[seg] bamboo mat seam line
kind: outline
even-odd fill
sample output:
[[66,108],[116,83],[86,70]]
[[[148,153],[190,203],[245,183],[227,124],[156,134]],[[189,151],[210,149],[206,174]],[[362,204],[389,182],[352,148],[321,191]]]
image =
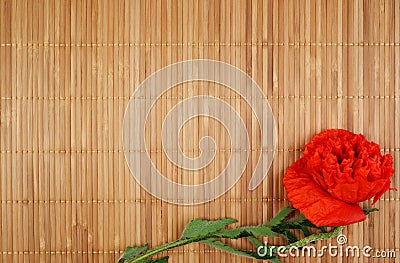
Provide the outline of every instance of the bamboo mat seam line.
[[[310,95],[306,96],[302,95],[281,95],[277,96],[265,95],[266,99],[400,99],[400,95],[333,95],[335,96],[327,95]],[[12,97],[0,97],[1,100],[126,100],[131,99],[131,97],[121,96],[77,96],[55,97],[43,97],[16,96]],[[156,97],[144,96],[133,98],[136,99],[150,99],[148,100],[161,99],[165,100],[172,99],[182,99],[193,98],[190,96],[164,96]],[[244,99],[240,96],[211,96],[220,99]],[[265,97],[254,96],[248,96],[249,99],[260,99]]]
[[[87,250],[89,251],[1,251],[1,254],[6,255],[29,255],[36,254],[34,255],[41,254],[121,254],[125,252],[123,251],[93,251]],[[169,250],[168,253],[227,253],[220,250],[206,249],[172,249],[174,250]],[[389,250],[398,252],[400,249],[398,248],[385,248],[383,249],[374,247],[374,251],[378,251],[377,250],[381,251],[385,250],[387,251]]]
[[0,47],[150,47],[160,47],[171,46],[175,47],[192,46],[205,46],[210,47],[214,46],[218,47],[223,46],[306,46],[345,46],[343,47],[352,46],[364,47],[373,46],[400,46],[400,42],[353,42],[355,43],[347,42],[231,42],[223,43],[215,42],[197,43],[189,42],[185,43],[180,43],[1,43]]
[[[161,149],[159,150],[124,150],[120,149],[114,150],[111,149],[109,150],[55,150],[0,150],[0,154],[61,154],[79,154],[102,153],[145,153],[143,152],[152,153],[162,153],[166,151]],[[304,148],[282,149],[274,149],[276,150],[268,149],[236,149],[229,148],[225,149],[208,149],[202,150],[198,149],[182,150],[183,153],[197,153],[201,151],[218,152],[222,153],[227,152],[273,152],[271,151],[278,152],[300,152],[304,151]],[[400,152],[399,146],[394,148],[381,148],[380,150],[383,152]],[[171,152],[177,153],[179,151],[172,148]]]
[[[35,153],[42,154],[77,154],[98,153],[146,153],[144,152],[151,153],[162,153],[166,151],[162,150],[1,150],[0,153],[5,154],[31,154]],[[233,149],[229,148],[229,149],[208,149],[203,150],[197,149],[186,150],[182,150],[183,153],[198,153],[206,151],[207,152],[221,152],[219,153],[228,152],[270,152],[274,151],[279,152],[295,152],[304,150],[302,149],[279,149],[275,150],[269,149]],[[179,151],[177,150],[170,150],[171,152],[176,153]]]
[[[147,202],[160,203],[165,201],[158,199],[150,199],[142,198],[144,199],[122,200],[0,200],[2,204],[67,204],[71,203],[76,204],[99,204],[103,203],[107,204],[118,203],[122,204],[123,203],[142,203]],[[222,199],[217,201],[224,202],[278,202],[287,201],[286,198],[253,198],[236,199],[232,198],[233,199]],[[170,200],[173,201],[182,201],[180,200]]]
[[123,251],[1,251],[1,254],[6,255],[29,255],[36,254],[34,255],[43,254],[49,255],[68,254],[120,254],[125,252]]
[[[114,204],[135,203],[143,203],[147,202],[160,203],[164,201],[157,199],[133,199],[131,200],[0,200],[1,204],[104,204]],[[237,199],[231,198],[233,199],[222,199],[217,201],[222,202],[282,202],[289,200],[285,198],[251,198]],[[382,198],[378,201],[400,201],[400,198]],[[178,199],[174,201],[179,201]]]
[[[96,153],[146,153],[144,152],[151,153],[162,153],[166,151],[162,150],[124,150],[118,149],[120,150],[1,150],[0,153],[5,154],[9,153],[20,154],[31,154],[35,153],[44,154],[73,154]],[[270,149],[236,149],[229,148],[225,149],[204,149],[202,150],[198,149],[182,150],[183,153],[197,153],[206,151],[207,152],[265,152],[270,152],[274,151],[279,152],[293,152],[302,151],[305,149],[278,149],[274,150]],[[172,149],[171,152],[176,153],[179,151]]]

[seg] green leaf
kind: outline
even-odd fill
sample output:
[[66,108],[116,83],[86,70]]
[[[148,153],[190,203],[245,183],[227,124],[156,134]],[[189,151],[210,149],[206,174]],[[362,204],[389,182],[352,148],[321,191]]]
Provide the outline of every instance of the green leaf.
[[261,256],[256,253],[258,252],[240,250],[233,248],[222,242],[214,239],[208,239],[200,242],[223,251],[234,254],[238,255],[255,259],[271,259],[276,257],[273,255],[271,256],[267,254],[266,256]]
[[214,247],[223,251],[234,254],[247,257],[254,258],[249,252],[235,249],[231,247],[220,241],[217,241],[213,239],[209,239],[209,240],[202,241],[201,243],[206,244],[210,246]]
[[285,231],[281,231],[280,233],[289,243],[293,243],[298,241],[297,237],[294,234],[287,230],[283,230]]
[[153,261],[153,263],[164,263],[168,261],[169,257],[170,256],[167,256],[160,258]]
[[222,238],[226,238],[235,239],[245,237],[254,236],[252,235],[259,236],[269,236],[276,237],[275,233],[270,227],[263,225],[257,225],[259,226],[241,227],[235,228],[217,232],[213,235]]
[[269,221],[268,226],[273,227],[279,225],[294,209],[288,207],[284,207],[279,213],[279,214]]
[[225,218],[223,219],[215,220],[211,221],[199,219],[192,220],[186,227],[182,235],[182,239],[189,238],[205,236],[216,232],[224,228],[228,225],[237,222],[237,220],[229,218]]
[[301,223],[307,220],[307,218],[302,214],[300,214],[291,222],[296,223]]
[[280,223],[276,226],[271,227],[273,231],[278,232],[279,230],[292,229],[298,229],[302,230],[304,227],[313,228],[321,230],[321,228],[316,226],[309,221],[303,214],[298,214],[300,215],[291,220],[287,220],[283,222]]
[[257,239],[257,238],[253,236],[248,236],[250,237],[247,237],[254,246],[254,247],[259,248],[257,247],[263,246],[263,243]]
[[156,259],[144,260],[140,262],[142,263],[166,263],[168,261],[169,257],[170,256],[166,256],[161,258]]
[[274,258],[268,259],[273,263],[281,263],[281,261],[276,257],[272,257]]
[[307,220],[305,220],[302,224],[302,225],[317,229],[318,229],[318,227],[314,225],[314,224]]
[[380,210],[376,208],[372,208],[370,209],[363,209],[365,215],[368,215],[373,212],[378,211]]
[[148,245],[146,244],[147,245],[136,247],[126,247],[125,251],[121,258],[119,259],[118,263],[122,263],[126,261],[128,259],[130,259],[136,256],[137,256],[143,252],[148,249]]
[[215,233],[214,235],[218,237],[223,238],[237,239],[243,237],[245,237],[249,235],[250,234],[246,232],[244,228],[233,228],[235,229],[230,229]]
[[256,236],[269,236],[276,237],[276,235],[274,231],[269,227],[264,225],[260,225],[260,226],[246,228],[248,231]]
[[305,236],[306,237],[311,235],[312,234],[308,228],[308,227],[305,226],[301,226],[301,229]]
[[320,229],[322,233],[327,233],[327,228],[325,226],[322,226],[318,228]]

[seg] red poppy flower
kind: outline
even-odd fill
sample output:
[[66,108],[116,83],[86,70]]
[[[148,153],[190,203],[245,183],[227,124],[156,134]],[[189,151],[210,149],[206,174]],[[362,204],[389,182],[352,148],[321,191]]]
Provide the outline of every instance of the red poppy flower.
[[318,226],[334,226],[347,225],[365,220],[365,214],[357,203],[374,197],[374,203],[390,188],[391,178],[394,172],[392,155],[381,156],[379,145],[365,140],[364,136],[343,130],[328,130],[317,135],[305,146],[304,157],[297,161],[286,171],[283,182],[286,190],[288,199],[292,202],[293,206],[299,210],[314,224]]

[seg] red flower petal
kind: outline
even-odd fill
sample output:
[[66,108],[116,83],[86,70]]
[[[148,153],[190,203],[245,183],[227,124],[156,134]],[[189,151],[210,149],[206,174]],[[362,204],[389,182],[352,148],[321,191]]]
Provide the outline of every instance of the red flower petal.
[[283,181],[287,194],[288,199],[292,202],[293,206],[306,216],[308,220],[317,226],[341,226],[363,221],[366,217],[359,205],[347,203],[333,197],[319,185],[308,172],[306,158],[302,158],[295,162],[286,172]]
[[374,197],[374,202],[388,190],[390,189],[390,181],[394,172],[392,156],[388,154],[383,156],[380,152],[380,148],[378,144],[367,141],[363,135],[359,134],[355,134],[345,130],[335,129],[331,130],[327,130],[316,135],[305,147],[304,156],[307,160],[307,169],[302,169],[313,176],[313,180],[334,197],[347,203],[356,203],[367,200]]

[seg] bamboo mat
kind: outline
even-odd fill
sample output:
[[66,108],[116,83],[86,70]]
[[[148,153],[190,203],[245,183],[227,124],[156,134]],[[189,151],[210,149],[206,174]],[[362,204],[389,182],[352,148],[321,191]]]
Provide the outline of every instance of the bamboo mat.
[[[283,189],[282,180],[285,169],[301,156],[302,148],[316,133],[328,128],[342,128],[364,134],[381,145],[382,151],[394,155],[396,173],[391,185],[400,188],[400,1],[388,0],[346,1],[342,0],[268,1],[190,1],[180,0],[136,1],[18,0],[12,1],[0,0],[0,199],[0,262],[116,262],[126,246],[149,244],[153,246],[178,238],[185,224],[194,218],[236,217],[240,224],[255,224],[267,221],[288,203]],[[213,59],[229,63],[248,73],[260,86],[267,97],[277,121],[278,143],[275,157],[268,176],[254,192],[247,189],[258,154],[257,147],[258,130],[251,111],[243,99],[215,84],[197,83],[179,85],[159,100],[149,122],[153,131],[146,134],[151,157],[158,168],[175,180],[184,177],[185,172],[173,167],[163,155],[160,140],[162,118],[171,107],[184,98],[200,94],[208,94],[225,100],[238,109],[251,136],[250,160],[240,181],[226,194],[208,203],[194,206],[179,206],[160,201],[143,190],[130,175],[122,149],[122,122],[126,106],[136,87],[153,72],[172,63],[195,58]],[[400,192],[389,192],[376,205],[381,211],[369,217],[365,222],[346,228],[348,244],[395,250],[400,258]],[[222,125],[205,118],[199,118],[187,124],[180,139],[183,150],[189,156],[198,156],[198,140],[203,133],[217,138],[219,150],[208,171],[196,172],[197,180],[212,180],[223,168],[229,156],[230,139]],[[170,251],[171,262],[252,262],[251,260],[229,255],[201,245],[190,245]],[[325,258],[284,259],[285,262],[367,262],[367,258]],[[394,259],[379,260],[369,262],[399,262]],[[249,244],[237,242],[240,248]]]

